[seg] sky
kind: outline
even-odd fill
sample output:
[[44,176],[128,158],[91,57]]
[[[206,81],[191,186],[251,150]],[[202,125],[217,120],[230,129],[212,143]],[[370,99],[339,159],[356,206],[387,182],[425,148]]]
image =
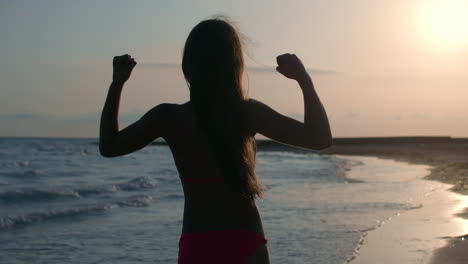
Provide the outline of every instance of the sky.
[[98,1],[0,0],[0,136],[43,137],[98,137],[100,115],[112,74],[112,57],[129,53],[138,63],[123,91],[120,112],[121,128],[135,121],[150,108],[161,103],[183,103],[188,100],[189,92],[180,68],[184,43],[191,29],[199,22],[217,15],[228,16],[242,33],[248,70],[244,83],[249,96],[265,103],[282,113],[297,119],[303,120],[303,101],[301,92],[296,83],[274,72],[277,55],[294,52],[301,59],[311,75],[318,93],[328,113],[334,137],[413,136],[441,136],[468,137],[468,0],[308,0],[304,1],[250,0],[227,1],[221,0],[189,1],[135,1],[103,0]]

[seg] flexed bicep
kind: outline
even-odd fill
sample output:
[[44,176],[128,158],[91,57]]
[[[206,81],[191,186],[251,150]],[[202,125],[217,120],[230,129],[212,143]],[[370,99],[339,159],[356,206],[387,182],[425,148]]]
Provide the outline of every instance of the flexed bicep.
[[293,54],[284,54],[277,57],[278,66],[276,70],[286,77],[297,81],[303,93],[304,99],[304,122],[300,122],[279,113],[268,106],[255,100],[250,100],[250,111],[249,115],[254,120],[252,123],[255,131],[267,137],[279,142],[300,147],[318,150],[326,148],[330,146],[332,142],[331,130],[325,110],[316,92],[312,81],[304,66],[298,57]]
[[158,138],[165,136],[169,128],[172,113],[170,104],[160,104],[149,111],[145,114],[137,121],[118,132],[115,137],[105,140],[103,138],[100,142],[100,150],[102,155],[108,157],[120,156],[123,155],[128,154],[143,148]]
[[256,100],[250,99],[250,115],[252,120],[253,128],[256,132],[266,137],[284,144],[305,148],[317,150],[326,148],[331,144],[324,138],[319,129],[311,129],[301,122],[287,116],[281,114],[265,104]]
[[301,147],[305,147],[301,142],[297,135],[303,131],[303,123],[289,117],[281,114],[276,111],[265,104],[256,100],[250,99],[250,115],[252,120],[253,128],[256,132],[266,137],[284,144],[292,145]]

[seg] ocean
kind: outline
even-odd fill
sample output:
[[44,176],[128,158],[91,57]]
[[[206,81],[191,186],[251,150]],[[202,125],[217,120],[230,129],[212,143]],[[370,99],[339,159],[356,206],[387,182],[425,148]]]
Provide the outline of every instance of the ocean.
[[[135,153],[115,158],[105,158],[100,156],[96,139],[80,139],[0,138],[0,263],[177,263],[178,243],[182,225],[183,195],[180,181],[169,148],[164,145],[151,145]],[[348,157],[299,152],[293,152],[288,148],[271,150],[259,148],[257,173],[268,189],[264,199],[256,202],[262,217],[272,263],[320,263],[327,264],[352,262],[359,254],[359,250],[368,232],[380,227],[393,217],[406,211],[421,208],[424,197],[433,190],[430,182],[425,183],[419,179],[427,172],[426,168],[371,158]]]

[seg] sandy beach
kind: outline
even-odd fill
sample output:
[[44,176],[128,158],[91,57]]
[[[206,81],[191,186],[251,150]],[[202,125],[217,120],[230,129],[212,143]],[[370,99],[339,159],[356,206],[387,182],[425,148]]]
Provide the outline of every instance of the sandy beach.
[[[456,139],[445,137],[415,137],[413,138],[377,138],[335,139],[333,147],[321,153],[331,154],[369,156],[406,162],[431,166],[430,173],[425,179],[438,181],[452,185],[451,191],[464,195],[468,194],[468,139]],[[434,251],[430,260],[424,260],[424,262],[432,264],[455,264],[468,263],[468,240],[466,235],[451,237],[448,233],[445,237],[447,244],[444,246]],[[461,217],[468,218],[468,208],[464,207],[453,218]]]
[[[430,213],[446,209],[440,205],[453,206],[453,201],[464,199],[468,193],[468,138],[434,137],[382,137],[380,138],[339,138],[335,139],[332,147],[319,153],[324,154],[334,154],[352,156],[366,156],[405,162],[413,164],[430,166],[429,173],[424,179],[428,180],[437,181],[448,185],[447,192],[443,192],[443,197],[432,198],[438,200],[433,205],[430,200],[428,207],[421,210],[414,210],[402,217],[413,223],[420,222],[432,218]],[[432,219],[434,223],[430,224],[425,223],[417,228],[425,226],[426,230],[419,230],[421,236],[436,236],[444,242],[441,247],[428,254],[429,258],[415,261],[415,263],[444,264],[455,264],[468,263],[468,232],[454,236],[453,228],[447,227],[446,222],[456,223],[459,218],[468,219],[468,208],[465,204],[454,212],[450,212],[444,220],[445,224],[442,228],[437,219]],[[386,226],[383,231],[370,233],[366,239],[370,240],[369,236],[374,240],[386,240],[385,235],[396,230],[400,231],[403,236],[405,232],[412,233],[414,229],[405,224],[405,220],[400,221],[390,221],[392,230],[388,231]],[[382,263],[384,256],[390,254],[388,250],[372,246],[367,247],[366,251],[374,251],[373,256],[380,259],[372,259],[368,262],[356,261],[360,263]],[[261,148],[278,149],[284,150],[284,146],[271,141],[263,141],[259,140],[258,144]],[[302,150],[291,147],[290,151],[309,152],[308,150]],[[379,247],[385,247],[388,245],[379,242]],[[408,249],[401,248],[402,252]]]

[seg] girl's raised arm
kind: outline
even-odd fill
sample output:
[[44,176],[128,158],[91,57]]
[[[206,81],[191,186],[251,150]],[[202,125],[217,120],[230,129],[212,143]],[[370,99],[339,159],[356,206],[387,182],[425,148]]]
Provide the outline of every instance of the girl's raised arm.
[[250,113],[253,121],[252,124],[255,131],[269,138],[282,143],[305,148],[317,150],[323,149],[329,147],[332,143],[332,137],[329,122],[324,108],[316,92],[312,81],[299,58],[293,54],[284,54],[277,57],[278,66],[276,70],[288,78],[296,80],[301,88],[304,96],[304,121],[303,123],[278,113],[267,105],[255,100],[250,100]]
[[132,124],[120,131],[118,125],[118,117],[120,98],[123,86],[130,76],[132,71],[136,64],[135,60],[128,55],[114,57],[113,64],[113,80],[109,88],[107,98],[102,111],[100,126],[99,148],[102,155],[106,157],[111,157],[123,155],[133,152],[142,148],[149,144],[157,138],[163,136],[166,130],[170,105],[168,104],[162,104],[155,107],[149,111],[141,118],[136,122]]

